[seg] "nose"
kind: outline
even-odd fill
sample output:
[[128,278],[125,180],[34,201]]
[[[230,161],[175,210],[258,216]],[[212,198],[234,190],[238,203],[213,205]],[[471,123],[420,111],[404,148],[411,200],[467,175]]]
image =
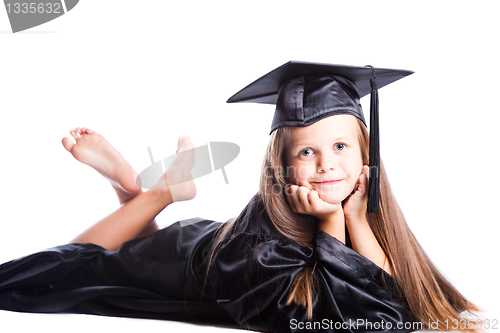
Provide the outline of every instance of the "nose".
[[327,154],[323,153],[319,155],[317,167],[317,172],[321,172],[320,173],[329,171],[330,170],[335,170],[336,168],[336,158],[333,153]]

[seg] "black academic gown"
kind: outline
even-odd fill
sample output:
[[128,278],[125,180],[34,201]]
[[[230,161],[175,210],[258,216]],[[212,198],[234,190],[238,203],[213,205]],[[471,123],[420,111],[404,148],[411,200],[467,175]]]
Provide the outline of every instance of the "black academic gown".
[[[416,321],[404,305],[393,296],[396,285],[393,278],[369,260],[326,233],[317,231],[311,248],[298,245],[285,239],[272,225],[257,194],[245,208],[239,220],[214,256],[207,279],[203,265],[214,241],[214,232],[222,223],[200,219],[180,221],[147,237],[126,242],[116,251],[107,251],[100,246],[89,244],[68,244],[43,251],[0,265],[0,309],[24,312],[52,313],[57,312],[80,313],[127,317],[166,319],[241,328],[266,332],[411,332],[410,324]],[[307,266],[314,267],[318,283],[312,319],[307,319],[306,310],[295,304],[285,305],[295,276]]]

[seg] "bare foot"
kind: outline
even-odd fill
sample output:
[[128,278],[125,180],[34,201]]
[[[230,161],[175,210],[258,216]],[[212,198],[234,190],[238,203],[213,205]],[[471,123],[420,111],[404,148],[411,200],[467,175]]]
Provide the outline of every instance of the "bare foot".
[[191,174],[191,171],[195,164],[194,151],[194,147],[190,140],[190,136],[179,138],[176,152],[177,156],[174,162],[173,162],[155,187],[164,187],[165,182],[166,183],[170,191],[173,201],[184,201],[193,199],[196,195],[196,187]]
[[107,179],[108,179],[119,197],[120,203],[124,202],[138,194],[142,190],[136,183],[137,174],[131,166],[115,148],[102,136],[91,129],[78,127],[74,130],[70,131],[70,133],[76,141],[75,145],[67,136],[62,139],[62,143],[65,149],[69,151],[77,160],[92,167]]

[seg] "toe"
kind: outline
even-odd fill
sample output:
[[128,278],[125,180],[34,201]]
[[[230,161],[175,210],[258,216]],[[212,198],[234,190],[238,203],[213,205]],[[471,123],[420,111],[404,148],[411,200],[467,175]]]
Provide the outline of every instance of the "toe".
[[75,131],[76,130],[71,130],[70,133],[76,141],[77,138],[78,140],[78,137]]
[[67,137],[65,137],[62,139],[62,143],[64,147],[67,151],[71,152],[72,148],[74,145],[72,141]]
[[76,133],[80,135],[82,135],[82,129],[79,127],[78,126],[75,130]]
[[181,135],[178,139],[177,146],[177,151],[180,150],[180,149],[182,145],[182,137]]
[[185,136],[180,138],[180,144],[179,146],[180,150],[186,149],[189,146],[190,142],[190,136]]

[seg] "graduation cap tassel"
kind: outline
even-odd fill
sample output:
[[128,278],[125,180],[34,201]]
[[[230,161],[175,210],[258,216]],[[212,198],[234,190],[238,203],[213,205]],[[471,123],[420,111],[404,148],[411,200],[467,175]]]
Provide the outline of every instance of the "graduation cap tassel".
[[379,108],[378,91],[376,79],[375,70],[372,66],[368,66],[372,68],[372,76],[370,80],[371,92],[370,117],[370,132],[369,155],[369,171],[370,169],[369,177],[368,200],[368,206],[367,211],[370,213],[379,212],[380,186],[380,160],[379,115]]

